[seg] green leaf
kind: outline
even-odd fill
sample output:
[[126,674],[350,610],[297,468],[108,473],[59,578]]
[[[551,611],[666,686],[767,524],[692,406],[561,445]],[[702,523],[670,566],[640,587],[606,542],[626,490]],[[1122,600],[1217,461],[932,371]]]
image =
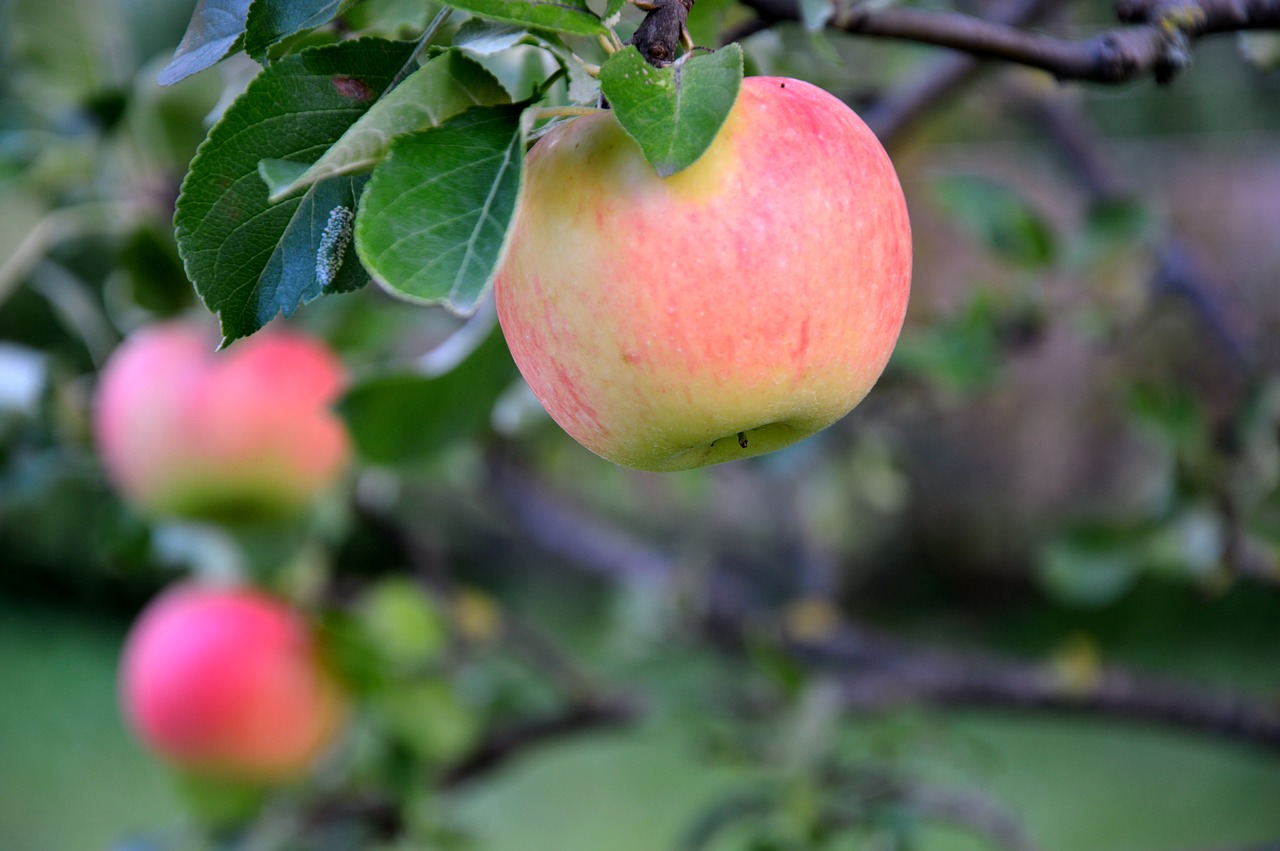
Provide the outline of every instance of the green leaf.
[[1118,600],[1135,584],[1142,570],[1141,537],[1123,529],[1095,528],[1073,531],[1048,544],[1040,555],[1039,578],[1049,592],[1065,602],[1088,607],[1104,606]]
[[626,5],[626,0],[607,0],[606,7],[604,11],[603,20],[608,21],[620,14],[622,10]]
[[445,762],[462,754],[474,741],[479,731],[479,719],[458,700],[447,681],[435,679],[412,681],[398,681],[374,697],[372,704],[390,729],[392,735],[407,747],[420,759],[436,763]]
[[957,315],[933,322],[922,328],[910,329],[902,336],[892,355],[893,367],[916,373],[950,390],[962,393],[973,392],[989,388],[998,377],[1002,361],[1001,326],[1007,322],[1000,307],[988,293],[978,291]]
[[171,61],[159,72],[157,80],[160,85],[170,85],[213,65],[234,51],[245,30],[246,22],[250,9],[250,0],[199,0],[187,29]]
[[598,102],[600,91],[600,82],[585,69],[580,59],[575,56],[573,50],[562,38],[550,33],[540,33],[532,41],[550,53],[564,72],[568,85],[568,98],[573,103],[594,105]]
[[1055,253],[1054,237],[1046,221],[1012,188],[986,178],[969,175],[951,175],[938,180],[934,186],[934,195],[938,204],[991,250],[1008,261],[1027,268],[1042,268],[1053,261]]
[[368,284],[369,278],[349,249],[357,203],[367,176],[326,180],[305,194],[290,219],[259,280],[258,302],[265,307],[263,324],[273,318],[277,307],[286,316],[291,316],[299,305],[307,303],[324,294],[351,292]]
[[831,0],[799,0],[801,19],[806,29],[813,34],[824,28],[835,12],[835,3]]
[[279,61],[262,72],[224,114],[199,149],[178,199],[175,228],[186,271],[207,306],[219,315],[227,342],[255,332],[281,311],[290,316],[299,305],[328,292],[345,292],[365,285],[369,280],[354,257],[346,256],[352,216],[366,177],[339,177],[313,185],[303,196],[271,206],[258,168],[261,159],[309,162],[333,144],[372,104],[412,54],[413,45],[366,39],[314,49]]
[[710,145],[733,107],[743,75],[743,53],[735,43],[710,54],[702,54],[684,58],[668,68],[658,69],[648,65],[634,45],[613,54],[602,66],[600,77],[602,88],[624,129],[639,145],[645,157],[662,177],[670,176],[694,163]]
[[270,199],[273,203],[298,192],[317,181],[339,175],[368,171],[381,161],[395,136],[436,126],[472,106],[506,104],[510,98],[499,82],[482,65],[456,50],[448,50],[432,59],[379,100],[344,133],[342,137],[312,165],[299,170],[296,163],[270,161],[261,167],[263,178],[270,188]]
[[343,0],[252,0],[245,24],[244,50],[252,57],[261,61],[269,48],[285,38],[305,30],[320,26],[332,20],[339,11]]
[[273,203],[290,194],[289,190],[294,186],[313,168],[306,163],[275,159],[261,160],[258,165],[259,176],[268,188],[269,198]]
[[1246,60],[1262,71],[1270,71],[1280,67],[1280,33],[1270,32],[1242,32],[1237,35],[1237,42],[1241,53]]
[[414,373],[386,375],[366,380],[353,387],[339,405],[339,411],[344,418],[361,458],[374,463],[400,465],[425,458],[456,441],[467,437],[488,424],[494,404],[500,395],[516,378],[517,370],[495,321],[485,339],[470,355],[451,371],[432,377]]
[[1138,422],[1146,426],[1170,445],[1186,452],[1194,452],[1205,445],[1206,437],[1210,432],[1209,416],[1202,399],[1180,384],[1142,381],[1133,385],[1130,394],[1130,409]]
[[448,642],[448,630],[443,616],[432,600],[418,584],[406,577],[395,577],[380,581],[363,594],[358,604],[357,615],[370,643],[387,662],[401,670],[422,669],[436,661]]
[[490,55],[513,46],[527,36],[527,30],[517,25],[499,23],[478,18],[470,18],[459,27],[452,40],[452,45],[479,55]]
[[265,789],[258,785],[214,778],[204,778],[188,774],[180,774],[175,777],[178,790],[184,803],[197,822],[207,828],[225,828],[239,826],[251,820],[261,809],[267,798]]
[[600,19],[591,11],[583,0],[448,0],[447,5],[481,17],[514,24],[582,35],[604,34],[606,31]]
[[1162,523],[1146,539],[1144,552],[1146,570],[1182,576],[1210,578],[1221,563],[1227,545],[1228,533],[1222,516],[1207,505],[1192,505],[1182,510]]
[[523,169],[523,139],[519,121],[524,104],[473,108],[438,127],[401,137],[394,142],[387,157],[375,171],[361,204],[356,224],[357,249],[363,262],[385,288],[403,299],[428,304],[441,304],[462,314],[472,312],[495,271],[516,206]]
[[1087,209],[1082,236],[1089,257],[1095,257],[1105,251],[1117,248],[1130,248],[1140,246],[1154,235],[1158,227],[1158,221],[1149,206],[1138,200],[1118,200],[1101,202],[1090,205]]

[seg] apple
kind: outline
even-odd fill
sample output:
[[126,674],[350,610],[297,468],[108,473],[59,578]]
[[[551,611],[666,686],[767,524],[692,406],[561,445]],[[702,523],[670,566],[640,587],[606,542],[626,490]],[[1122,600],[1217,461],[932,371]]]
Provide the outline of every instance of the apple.
[[180,320],[146,327],[128,338],[112,355],[101,374],[94,413],[97,444],[108,476],[128,500],[148,514],[210,519],[280,516],[296,513],[336,480],[348,463],[351,442],[332,408],[345,381],[341,362],[320,342],[289,330],[267,329],[218,353],[216,336],[202,325]]
[[284,602],[255,590],[181,584],[161,594],[147,607],[127,637],[121,667],[121,695],[124,714],[142,742],[167,762],[191,776],[267,784],[284,782],[304,775],[340,732],[346,711],[345,693],[324,663],[307,620]]
[[588,449],[622,465],[661,472],[685,469],[767,453],[811,435],[843,417],[865,396],[885,367],[904,321],[911,276],[911,236],[906,204],[893,166],[875,136],[847,106],[821,89],[791,78],[745,78],[736,103],[711,146],[690,168],[660,179],[610,112],[581,117],[551,131],[528,154],[523,196],[494,286],[499,319],[517,365],[553,420]]

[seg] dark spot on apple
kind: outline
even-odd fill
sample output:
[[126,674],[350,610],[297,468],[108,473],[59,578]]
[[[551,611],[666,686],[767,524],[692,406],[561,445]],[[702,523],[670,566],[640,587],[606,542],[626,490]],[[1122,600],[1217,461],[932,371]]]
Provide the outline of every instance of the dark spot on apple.
[[341,75],[335,75],[332,79],[334,87],[342,96],[359,101],[370,101],[374,99],[375,94],[371,87],[363,80],[359,78]]
[[737,440],[740,447],[745,449],[748,445],[748,440],[744,432],[739,432],[737,435]]
[[780,88],[785,88],[785,83],[781,83],[780,86]]

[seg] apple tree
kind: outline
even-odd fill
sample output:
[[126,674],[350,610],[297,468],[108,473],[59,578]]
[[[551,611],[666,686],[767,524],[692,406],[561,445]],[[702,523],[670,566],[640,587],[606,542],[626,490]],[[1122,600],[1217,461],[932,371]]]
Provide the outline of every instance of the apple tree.
[[[0,676],[17,664],[23,604],[108,618],[120,664],[120,723],[68,722],[92,741],[130,728],[152,756],[132,755],[138,777],[168,777],[177,793],[143,814],[123,804],[89,840],[70,818],[0,819],[0,848],[115,844],[118,849],[659,849],[1241,848],[1280,836],[1276,652],[1280,647],[1280,310],[1273,288],[1280,265],[1280,2],[1265,0],[978,0],[952,3],[831,0],[196,0],[15,0],[6,6],[0,141],[0,560]],[[40,769],[6,758],[0,787],[36,799]],[[18,697],[11,724],[57,717],[63,702]]]

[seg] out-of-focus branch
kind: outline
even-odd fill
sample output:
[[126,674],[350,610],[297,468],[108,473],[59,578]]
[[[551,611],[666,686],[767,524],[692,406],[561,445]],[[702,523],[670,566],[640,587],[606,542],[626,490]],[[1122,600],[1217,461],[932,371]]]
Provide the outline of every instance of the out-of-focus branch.
[[[1052,666],[1013,661],[990,656],[936,650],[894,638],[859,625],[839,624],[825,631],[819,640],[788,638],[777,626],[777,620],[728,577],[712,586],[716,597],[704,603],[705,629],[724,645],[741,647],[764,629],[781,638],[798,659],[839,674],[844,698],[851,710],[881,711],[916,701],[934,705],[1068,712],[1154,723],[1260,745],[1280,751],[1280,702],[1143,677],[1115,668],[1103,669],[1084,682],[1063,675]],[[534,477],[509,465],[503,469],[502,480],[521,510],[508,515],[530,542],[597,575],[632,582],[635,564],[671,564],[643,543],[546,491]],[[619,547],[618,552],[605,552],[604,540]],[[554,537],[544,533],[543,523],[556,530]]]
[[578,568],[611,580],[630,584],[662,581],[672,574],[674,565],[669,559],[652,547],[636,540],[625,532],[600,522],[587,512],[555,498],[542,486],[512,464],[494,458],[490,465],[491,495],[505,514],[518,526],[523,536],[546,552],[562,558]]
[[1122,174],[1104,147],[1103,143],[1082,111],[1066,98],[1050,95],[1029,94],[1020,101],[1026,113],[1054,145],[1083,187],[1091,204],[1117,203],[1131,200],[1135,195],[1135,188],[1130,180]]
[[[634,702],[601,696],[604,690],[549,636],[509,612],[502,612],[502,634],[505,644],[541,674],[558,685],[568,696],[568,704],[557,713],[541,718],[528,719],[489,733],[472,750],[443,771],[439,782],[442,787],[451,788],[497,768],[530,748],[583,731],[627,725],[639,717],[641,711]],[[357,500],[356,511],[361,520],[395,547],[418,580],[435,596],[447,604],[457,598],[458,590],[451,578],[441,570],[429,547],[410,530],[386,513]]]
[[940,786],[932,784],[913,784],[903,791],[902,801],[911,809],[927,817],[962,826],[987,840],[995,847],[1012,851],[1039,851],[1040,847],[1019,819],[1003,805],[989,796],[974,790]]
[[595,702],[574,705],[559,713],[542,718],[523,722],[495,732],[482,741],[472,752],[463,757],[443,773],[440,784],[443,788],[454,788],[474,778],[484,774],[539,745],[588,731],[624,726],[636,720],[642,712],[637,706],[621,702]]
[[[959,50],[981,58],[1006,61],[1042,69],[1062,80],[1120,83],[1153,73],[1163,83],[1188,64],[1190,47],[1199,38],[1217,33],[1280,27],[1280,0],[1122,0],[1116,12],[1122,21],[1136,25],[1114,30],[1080,41],[1031,32],[1009,24],[951,12],[932,12],[898,7],[870,10],[857,3],[835,15],[829,25],[855,34],[925,43]],[[800,20],[798,0],[744,0],[763,19],[769,22]]]
[[[1256,382],[1254,360],[1245,341],[1246,336],[1231,319],[1220,296],[1221,286],[1211,278],[1184,240],[1176,233],[1166,233],[1151,246],[1157,264],[1152,288],[1158,293],[1182,298],[1191,308],[1212,339],[1219,344],[1237,370]],[[1025,101],[1031,115],[1046,132],[1083,184],[1092,204],[1130,201],[1137,195],[1134,187],[1121,174],[1085,114],[1071,102],[1060,97],[1042,95]],[[1280,586],[1280,563],[1271,547],[1248,531],[1241,506],[1228,480],[1214,496],[1225,523],[1226,537],[1222,553],[1223,564],[1235,577]]]
[[952,707],[1035,710],[1094,715],[1153,723],[1258,744],[1280,751],[1280,702],[1260,700],[1228,692],[1145,677],[1116,668],[1105,668],[1088,677],[1069,676],[1051,665],[1026,663],[980,655],[936,651],[904,643],[894,646],[883,638],[878,643],[879,658],[868,658],[863,648],[851,653],[846,646],[860,647],[860,636],[841,633],[822,643],[801,645],[799,651],[820,664],[845,670],[841,683],[849,707],[869,711],[883,711],[916,702]]
[[1280,586],[1280,564],[1273,547],[1249,530],[1238,497],[1230,487],[1225,487],[1216,496],[1217,506],[1225,522],[1226,538],[1223,550],[1223,561],[1233,574],[1240,578],[1273,586]]
[[963,88],[979,74],[983,63],[970,55],[953,54],[935,60],[873,103],[871,107],[863,111],[862,116],[867,124],[885,146],[891,148],[912,124],[932,108]]
[[[1135,189],[1111,159],[1087,117],[1074,103],[1064,98],[1050,95],[1027,99],[1026,104],[1029,112],[1056,145],[1084,186],[1091,204],[1105,204],[1135,199]],[[1220,296],[1221,287],[1213,281],[1182,238],[1177,233],[1167,233],[1154,243],[1152,249],[1157,265],[1154,282],[1155,292],[1180,297],[1189,305],[1211,335],[1221,346],[1236,368],[1243,372],[1249,371],[1251,359],[1241,334],[1231,321]]]
[[[589,701],[600,691],[594,681],[554,640],[511,612],[505,610],[501,615],[501,633],[506,644],[528,664],[557,685],[570,697],[576,700]],[[458,589],[443,569],[431,548],[412,531],[389,515],[357,500],[356,509],[361,521],[377,532],[384,540],[392,544],[418,581],[447,606],[457,599]]]
[[[862,111],[863,118],[885,146],[891,146],[921,116],[975,79],[985,64],[980,59],[967,53],[955,53],[937,58],[885,93],[868,108]],[[1016,0],[993,9],[990,19],[993,23],[1019,28],[1035,24],[1057,6],[1059,0]]]

